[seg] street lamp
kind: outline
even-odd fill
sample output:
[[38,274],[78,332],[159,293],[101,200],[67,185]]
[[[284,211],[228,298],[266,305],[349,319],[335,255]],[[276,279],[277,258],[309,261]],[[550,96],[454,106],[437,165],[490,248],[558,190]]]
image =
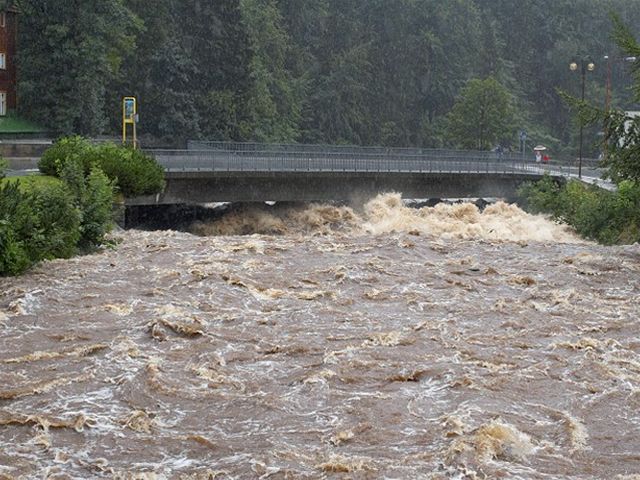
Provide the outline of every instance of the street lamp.
[[[569,65],[570,71],[576,71],[580,68],[581,76],[581,101],[584,102],[586,73],[587,71],[592,72],[595,70],[595,64],[589,58],[583,58],[578,62],[574,61]],[[581,119],[580,120],[579,154],[579,164],[578,177],[581,178],[582,169],[583,147],[583,123]]]

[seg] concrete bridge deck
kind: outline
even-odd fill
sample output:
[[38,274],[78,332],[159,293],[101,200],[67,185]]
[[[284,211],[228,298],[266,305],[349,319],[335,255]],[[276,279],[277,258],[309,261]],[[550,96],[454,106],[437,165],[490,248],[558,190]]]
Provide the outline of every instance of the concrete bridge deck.
[[290,149],[224,149],[158,150],[150,152],[165,169],[167,185],[163,193],[155,196],[130,199],[128,205],[254,201],[349,201],[367,198],[383,192],[396,191],[410,198],[478,197],[513,197],[522,182],[539,180],[547,171],[551,176],[566,177],[573,175],[573,167],[560,165],[548,166],[523,159],[520,155],[501,155],[491,152],[477,152],[442,150],[387,149],[380,151],[364,148],[348,147],[347,151],[339,151],[340,147],[324,150],[305,149],[302,145],[300,150]]

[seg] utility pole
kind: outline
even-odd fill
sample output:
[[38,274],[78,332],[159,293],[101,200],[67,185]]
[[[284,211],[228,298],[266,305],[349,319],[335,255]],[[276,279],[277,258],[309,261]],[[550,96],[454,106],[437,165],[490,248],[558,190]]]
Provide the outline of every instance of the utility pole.
[[613,58],[606,54],[604,57],[607,63],[606,95],[605,98],[605,110],[607,113],[610,109],[612,97],[612,73],[613,65],[612,65],[614,61],[623,62],[634,62],[639,58],[634,56],[630,56],[617,58]]

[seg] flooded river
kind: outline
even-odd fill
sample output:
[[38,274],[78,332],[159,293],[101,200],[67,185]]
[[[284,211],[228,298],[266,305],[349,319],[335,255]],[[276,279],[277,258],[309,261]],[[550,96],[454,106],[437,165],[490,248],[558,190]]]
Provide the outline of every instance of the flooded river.
[[20,278],[0,278],[0,479],[484,479],[640,479],[640,246],[606,248],[581,241],[564,228],[499,202],[480,213],[474,205],[445,205],[417,210],[404,207],[398,196],[386,195],[358,210],[329,206],[235,210],[214,224],[194,225],[193,233],[128,231],[116,234],[120,244],[95,255],[45,263]]

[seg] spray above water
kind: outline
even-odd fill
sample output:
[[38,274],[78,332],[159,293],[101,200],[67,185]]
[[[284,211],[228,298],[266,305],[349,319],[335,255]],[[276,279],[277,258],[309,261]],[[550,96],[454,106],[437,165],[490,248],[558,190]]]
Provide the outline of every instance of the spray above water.
[[570,243],[580,243],[579,239],[568,227],[557,224],[542,215],[529,215],[516,206],[501,202],[489,205],[482,212],[474,203],[449,204],[441,203],[433,207],[414,208],[406,206],[399,193],[390,193],[377,196],[360,208],[315,204],[304,206],[277,205],[272,208],[265,206],[242,207],[231,212],[220,219],[209,223],[197,223],[192,226],[191,231],[200,236],[224,236],[257,234],[274,235],[308,234],[323,235],[340,233],[352,235],[380,235],[397,232],[449,239],[500,241],[528,241]]

